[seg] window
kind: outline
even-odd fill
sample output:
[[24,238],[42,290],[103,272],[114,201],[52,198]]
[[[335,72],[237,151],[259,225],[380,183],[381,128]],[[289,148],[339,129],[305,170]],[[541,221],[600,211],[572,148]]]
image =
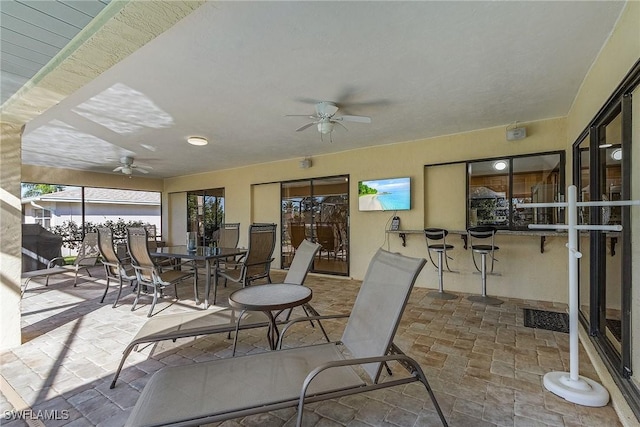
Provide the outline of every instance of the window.
[[321,248],[313,264],[311,271],[327,274],[348,275],[349,271],[349,230],[348,226],[349,206],[349,176],[341,176],[327,177],[281,183],[282,263],[283,268],[289,268],[295,254],[295,250],[304,239],[320,243]]
[[467,227],[482,225],[494,226],[501,229],[527,229],[528,224],[551,224],[563,221],[560,210],[553,208],[540,208],[534,209],[516,208],[517,203],[532,203],[554,202],[564,200],[564,152],[551,152],[531,155],[504,157],[467,162],[468,179],[467,183]]
[[51,226],[51,211],[47,209],[34,209],[33,215],[35,223],[39,224],[43,227],[49,229]]
[[65,247],[74,248],[75,242],[82,240],[85,232],[93,232],[99,227],[110,227],[113,231],[115,241],[124,241],[127,227],[144,225],[155,226],[159,237],[161,232],[161,192],[71,186],[37,183],[22,183],[23,223],[37,223],[55,234],[62,236]]

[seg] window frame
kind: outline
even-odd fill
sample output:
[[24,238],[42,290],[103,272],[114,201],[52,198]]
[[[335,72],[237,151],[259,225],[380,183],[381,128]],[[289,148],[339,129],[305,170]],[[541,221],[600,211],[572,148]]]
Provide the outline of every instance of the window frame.
[[[508,216],[507,225],[494,225],[497,229],[515,231],[528,230],[527,225],[521,226],[514,225],[513,212],[513,164],[515,159],[520,159],[530,157],[553,155],[560,155],[559,168],[559,177],[558,190],[561,200],[564,200],[565,195],[566,169],[566,152],[563,150],[556,150],[552,151],[540,152],[515,155],[506,155],[487,158],[468,160],[464,161],[466,168],[466,195],[466,227],[468,228],[472,226],[470,222],[471,218],[470,211],[470,181],[471,175],[469,171],[473,163],[494,162],[501,160],[508,162],[508,193],[505,198],[508,200]],[[561,209],[558,215],[558,222],[563,223],[565,218]]]

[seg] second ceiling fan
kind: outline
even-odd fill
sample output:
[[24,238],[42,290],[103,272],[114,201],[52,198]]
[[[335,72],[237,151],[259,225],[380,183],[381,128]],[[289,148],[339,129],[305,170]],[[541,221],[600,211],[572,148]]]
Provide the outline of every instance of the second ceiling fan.
[[316,115],[286,115],[289,117],[307,117],[314,120],[298,128],[296,131],[302,131],[316,124],[321,136],[328,134],[330,135],[334,129],[335,125],[338,125],[346,129],[342,122],[372,123],[371,117],[363,116],[348,115],[336,116],[336,114],[339,108],[334,102],[323,101],[315,104]]

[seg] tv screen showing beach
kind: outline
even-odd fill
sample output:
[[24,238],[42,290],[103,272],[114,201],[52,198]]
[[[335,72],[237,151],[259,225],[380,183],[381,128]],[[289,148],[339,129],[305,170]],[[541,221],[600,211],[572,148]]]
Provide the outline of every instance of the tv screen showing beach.
[[411,210],[410,191],[410,177],[398,178],[360,181],[358,186],[359,202],[359,211],[384,211],[407,210]]

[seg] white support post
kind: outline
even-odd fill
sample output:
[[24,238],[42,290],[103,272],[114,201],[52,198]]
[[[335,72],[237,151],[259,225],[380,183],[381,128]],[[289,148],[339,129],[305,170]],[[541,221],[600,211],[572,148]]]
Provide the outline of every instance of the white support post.
[[601,206],[619,206],[640,205],[640,201],[611,201],[577,202],[577,187],[572,185],[568,187],[566,203],[528,203],[516,204],[517,208],[562,207],[567,207],[567,225],[531,224],[528,228],[535,229],[552,229],[568,231],[569,295],[569,310],[570,372],[549,372],[544,376],[543,383],[548,390],[569,401],[580,405],[596,407],[605,406],[609,400],[609,393],[602,385],[588,378],[579,375],[579,345],[578,322],[579,305],[578,270],[578,259],[583,256],[578,250],[578,242],[579,230],[621,231],[623,226],[617,225],[577,225],[577,208],[584,206],[596,207]]

